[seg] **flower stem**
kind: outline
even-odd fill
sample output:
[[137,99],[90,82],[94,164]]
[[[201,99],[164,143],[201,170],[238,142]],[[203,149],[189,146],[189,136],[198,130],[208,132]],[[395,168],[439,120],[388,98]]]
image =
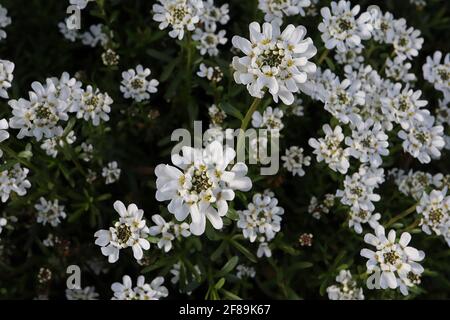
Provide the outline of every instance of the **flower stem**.
[[254,99],[247,112],[241,124],[240,131],[238,136],[237,147],[237,153],[241,152],[244,145],[245,139],[245,135],[244,133],[247,128],[251,118],[253,114],[256,110],[262,100],[261,98],[254,98]]
[[416,211],[417,203],[415,204],[399,214],[389,220],[386,225],[386,228],[390,226],[401,219]]
[[328,55],[329,51],[328,49],[325,49],[322,53],[317,63],[319,65],[323,62]]

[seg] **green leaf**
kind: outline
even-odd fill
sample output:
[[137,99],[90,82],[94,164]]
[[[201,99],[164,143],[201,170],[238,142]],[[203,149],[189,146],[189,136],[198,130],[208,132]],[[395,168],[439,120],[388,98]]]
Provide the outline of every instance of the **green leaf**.
[[240,259],[236,256],[234,256],[225,264],[219,272],[219,275],[225,275],[231,272],[236,266],[239,260]]
[[229,103],[225,102],[221,103],[220,103],[219,107],[227,114],[232,116],[242,121],[244,117],[240,111]]
[[219,279],[214,286],[216,290],[218,290],[222,288],[225,283],[225,277],[224,279],[223,277]]
[[243,254],[251,261],[255,263],[257,263],[257,258],[247,249],[242,245],[236,241],[234,240],[230,240],[231,244],[238,250]]

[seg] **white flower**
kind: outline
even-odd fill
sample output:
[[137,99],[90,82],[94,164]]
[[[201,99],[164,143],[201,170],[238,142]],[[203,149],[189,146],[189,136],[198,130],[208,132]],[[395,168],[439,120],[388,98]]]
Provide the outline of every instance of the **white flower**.
[[246,278],[254,278],[256,274],[255,270],[253,267],[240,264],[236,268],[237,272],[236,274],[237,278],[241,279]]
[[421,216],[420,224],[424,232],[429,235],[433,232],[437,235],[446,235],[450,226],[450,196],[446,196],[447,190],[446,186],[443,191],[437,190],[432,190],[429,194],[424,192],[416,209]]
[[57,92],[59,93],[59,97],[65,101],[67,105],[68,111],[73,112],[73,110],[79,108],[80,101],[83,91],[82,87],[82,83],[75,78],[70,76],[70,74],[66,72],[63,72],[60,78],[53,77],[48,79],[53,82]]
[[190,233],[188,224],[184,222],[180,224],[175,223],[171,222],[166,222],[160,215],[156,214],[152,216],[152,220],[156,225],[149,228],[149,234],[153,236],[162,235],[158,242],[158,248],[161,249],[163,248],[166,253],[172,249],[172,242],[175,238],[184,237],[189,237],[191,233]]
[[441,125],[443,125],[450,126],[450,109],[448,106],[450,102],[450,97],[449,95],[449,99],[445,99],[439,100],[439,105],[437,109],[435,110],[436,116],[436,124]]
[[92,144],[88,144],[84,142],[81,143],[81,148],[82,152],[80,153],[80,157],[83,161],[88,162],[92,160],[93,158],[93,156],[94,148]]
[[104,32],[105,26],[102,24],[95,24],[97,25],[92,25],[89,27],[89,31],[83,33],[80,37],[82,41],[83,44],[88,46],[95,47],[100,43],[101,46],[104,47],[106,46],[110,38],[111,36],[112,38],[112,33],[108,34]]
[[304,115],[304,111],[303,100],[300,98],[296,98],[291,106],[291,113],[296,116],[300,117]]
[[298,15],[305,16],[304,8],[310,6],[311,2],[310,0],[259,0],[258,4],[258,8],[265,13],[264,18],[266,22],[270,22],[274,21],[281,25],[284,16],[291,16]]
[[81,10],[85,9],[89,2],[94,1],[96,0],[70,0],[70,4],[75,5]]
[[256,128],[267,128],[272,134],[276,135],[285,127],[282,121],[283,115],[283,111],[278,108],[274,108],[268,106],[261,115],[260,111],[255,111],[252,115],[252,126]]
[[198,28],[195,29],[195,33],[192,35],[192,39],[198,42],[196,47],[200,52],[201,56],[207,54],[210,56],[217,56],[219,53],[218,45],[224,45],[227,41],[226,34],[226,30],[221,30],[216,33],[216,25],[205,25],[204,29]]
[[112,284],[111,289],[113,290],[114,294],[113,300],[158,300],[161,298],[168,296],[168,292],[167,288],[162,285],[164,282],[164,277],[159,277],[155,278],[150,284],[145,283],[145,279],[143,275],[138,277],[136,286],[133,289],[131,278],[127,275],[122,277],[123,283],[116,282]]
[[66,289],[66,292],[65,292],[67,300],[97,300],[99,296],[99,294],[95,291],[95,287],[87,286],[87,287],[80,289]]
[[392,43],[395,33],[394,28],[394,24],[395,20],[393,16],[390,12],[386,12],[383,14],[378,6],[372,5],[366,10],[371,14],[371,23],[373,27],[372,34],[374,40],[381,43]]
[[[10,135],[9,134],[8,130],[9,126],[8,125],[8,121],[5,119],[1,119],[0,122],[0,143],[8,139]],[[0,148],[0,157],[4,156],[3,155],[3,152]]]
[[237,224],[238,227],[242,229],[243,234],[245,238],[249,239],[250,242],[254,242],[257,238],[259,239],[264,238],[264,242],[270,241],[274,238],[276,233],[280,231],[281,227],[280,224],[284,213],[284,209],[278,206],[278,199],[272,196],[256,193],[253,197],[252,202],[248,204],[248,208],[246,210],[238,211],[239,217]]
[[332,285],[326,289],[328,296],[329,300],[364,300],[364,297],[362,288],[358,287],[356,282],[353,278],[349,270],[341,270],[339,274],[336,278],[337,285]]
[[208,114],[211,120],[210,128],[220,126],[226,118],[227,116],[225,112],[217,107],[215,104],[212,104],[208,109]]
[[236,163],[230,170],[226,169],[236,156],[236,152],[228,147],[223,148],[222,143],[214,141],[204,149],[196,149],[186,146],[182,148],[182,154],[172,154],[172,163],[179,168],[163,164],[158,165],[155,170],[157,187],[156,198],[159,202],[170,200],[168,207],[169,212],[175,215],[177,221],[183,221],[190,215],[191,219],[190,230],[194,235],[204,234],[207,218],[215,229],[221,229],[223,225],[222,217],[228,212],[228,201],[233,200],[235,195],[234,190],[249,191],[252,185],[251,180],[245,176],[247,172],[247,166],[243,163]]
[[203,63],[201,63],[199,67],[199,71],[197,73],[198,76],[209,80],[215,82],[219,82],[222,80],[223,74],[219,67],[216,66],[212,67],[208,67]]
[[429,163],[432,158],[439,158],[441,155],[440,149],[444,148],[445,142],[443,136],[443,127],[439,125],[437,126],[433,126],[434,122],[434,117],[428,116],[424,122],[420,122],[409,128],[409,130],[399,130],[398,135],[403,141],[402,145],[404,150],[416,158],[422,163]]
[[411,60],[413,57],[417,56],[422,46],[424,39],[419,37],[421,34],[419,30],[416,30],[412,27],[408,28],[406,25],[406,20],[402,19],[394,21],[394,36],[392,41],[396,55],[402,59],[407,59]]
[[334,57],[337,63],[338,63],[342,65],[348,65],[356,69],[360,67],[363,63],[364,61],[364,57],[362,56],[362,52],[363,46],[357,46],[353,48],[350,48],[346,51],[337,51]]
[[332,130],[329,124],[326,124],[322,127],[325,134],[325,138],[313,139],[315,138],[310,138],[308,142],[311,147],[315,149],[313,152],[316,156],[318,162],[325,161],[328,165],[333,171],[338,171],[345,175],[350,165],[349,160],[349,152],[348,148],[344,149],[341,147],[341,143],[345,138],[342,132],[342,128],[339,126],[337,126]]
[[131,98],[138,102],[150,99],[150,93],[154,93],[157,92],[157,87],[160,83],[155,79],[151,79],[150,81],[146,79],[151,73],[150,68],[143,68],[142,65],[138,65],[135,69],[130,69],[122,73],[122,77],[123,79],[121,83],[120,89],[126,99]]
[[414,172],[410,170],[407,175],[401,170],[398,176],[395,181],[400,191],[401,192],[406,195],[411,196],[416,200],[420,200],[422,196],[425,189],[430,188],[437,187],[441,187],[442,181],[442,175],[436,174],[438,175],[432,176],[431,174],[419,171]]
[[443,63],[441,63],[442,54],[440,51],[436,51],[431,58],[431,56],[427,56],[426,62],[422,67],[424,79],[433,84],[436,89],[442,91],[447,97],[450,92],[450,54],[446,53]]
[[120,179],[121,170],[122,169],[118,168],[118,163],[115,161],[107,163],[107,166],[102,169],[102,175],[105,179],[105,184],[111,184],[115,182]]
[[8,13],[7,9],[0,5],[0,40],[5,39],[7,36],[6,32],[2,29],[4,28],[11,24],[11,18],[7,15]]
[[[417,274],[421,274],[424,270],[422,266],[418,262],[423,260],[425,256],[424,252],[408,246],[412,236],[406,232],[402,233],[398,242],[396,240],[396,233],[393,229],[385,237],[385,229],[380,225],[375,228],[375,235],[369,233],[365,235],[364,240],[367,243],[375,247],[375,251],[368,249],[362,249],[360,253],[363,257],[367,258],[367,270],[369,273],[376,272],[380,272],[379,286],[383,289],[389,288],[394,289],[400,286],[400,282],[408,277],[410,272]],[[405,294],[404,289],[401,293]]]
[[296,146],[292,146],[288,149],[286,149],[286,154],[280,158],[284,161],[283,166],[294,176],[296,175],[301,176],[305,175],[305,170],[304,172],[303,166],[309,166],[310,164],[311,157],[303,155],[304,149]]
[[114,102],[107,93],[102,93],[97,89],[93,90],[92,86],[88,85],[86,89],[82,92],[81,99],[79,104],[73,106],[70,111],[76,113],[77,118],[81,119],[82,118],[86,121],[91,120],[94,126],[99,126],[100,120],[107,121],[109,120],[109,114],[111,110],[110,105]]
[[173,38],[183,39],[185,31],[193,31],[200,18],[198,17],[202,14],[203,6],[203,1],[199,0],[158,0],[159,4],[153,4],[153,10],[154,14],[153,19],[159,23],[159,29],[163,30],[169,26],[173,29],[169,32],[169,36]]
[[214,0],[203,0],[203,4],[204,8],[203,12],[200,17],[200,21],[206,25],[217,25],[217,23],[224,25],[228,22],[230,18],[228,12],[229,14],[229,5],[226,3],[219,7],[214,6]]
[[65,90],[58,90],[51,79],[47,79],[45,86],[38,82],[32,82],[32,89],[34,90],[29,92],[29,101],[22,98],[18,100],[10,100],[8,103],[12,109],[13,116],[9,121],[10,128],[16,129],[20,129],[17,137],[20,139],[27,136],[34,137],[39,141],[44,137],[49,138],[62,135],[63,129],[60,122],[68,120],[67,110],[68,106],[66,102],[69,96],[69,92]]
[[33,207],[38,211],[37,216],[37,222],[42,224],[45,226],[47,223],[54,227],[55,227],[61,223],[61,219],[66,219],[66,214],[64,211],[64,206],[60,206],[58,198],[53,201],[47,201],[44,197],[40,197],[39,202]]
[[369,224],[372,229],[375,229],[379,224],[378,220],[380,220],[381,216],[379,213],[375,213],[375,214],[370,211],[359,209],[360,210],[355,210],[351,209],[349,212],[350,219],[349,220],[349,228],[353,227],[356,233],[361,234],[363,230],[362,228],[362,224],[367,223]]
[[382,164],[381,156],[386,156],[389,154],[388,145],[388,137],[382,129],[380,123],[375,123],[370,118],[366,121],[359,121],[352,130],[352,137],[345,137],[345,143],[349,148],[349,154],[364,163],[370,163],[371,166],[378,167]]
[[1,217],[0,220],[0,235],[4,226],[5,227],[6,226],[8,222],[6,218]]
[[264,23],[261,27],[257,22],[253,22],[249,25],[250,35],[250,41],[244,38],[235,35],[232,40],[233,46],[241,50],[246,55],[243,57],[234,57],[232,64],[234,70],[234,78],[236,83],[246,85],[250,95],[260,98],[263,96],[265,87],[272,94],[274,101],[277,102],[279,97],[284,104],[291,105],[295,99],[293,93],[298,92],[300,84],[305,83],[309,74],[313,73],[317,70],[315,64],[307,60],[315,55],[317,51],[312,42],[311,38],[303,39],[306,34],[306,29],[302,26],[288,25],[281,34],[279,24],[273,23]]
[[73,144],[76,140],[76,137],[74,131],[70,131],[65,137],[56,137],[48,139],[45,139],[43,143],[41,145],[41,149],[45,150],[47,155],[51,156],[55,159],[58,153],[58,147],[63,148],[67,145]]
[[27,189],[31,187],[31,183],[26,179],[30,169],[20,167],[20,164],[15,164],[12,169],[2,171],[0,174],[0,192],[1,200],[4,204],[9,198],[11,192],[13,192],[20,196],[24,196],[27,192],[26,188]]
[[393,59],[387,58],[385,72],[386,76],[396,81],[401,81],[405,83],[412,82],[416,81],[417,79],[414,73],[408,73],[412,66],[411,63],[407,62],[403,59],[398,56]]
[[149,234],[149,230],[143,217],[144,211],[137,208],[136,204],[130,204],[127,209],[121,201],[116,201],[114,204],[114,208],[119,215],[119,221],[115,222],[114,227],[110,227],[109,230],[99,230],[93,235],[96,237],[95,244],[101,246],[102,255],[108,256],[108,262],[113,263],[119,259],[119,253],[121,249],[132,247],[134,258],[137,260],[141,260],[143,256],[143,250],[147,250],[150,248],[150,244],[146,238]]
[[372,26],[370,22],[372,16],[367,12],[363,12],[357,19],[356,17],[360,11],[360,6],[356,5],[352,9],[350,1],[341,0],[337,3],[335,2],[331,2],[331,10],[327,7],[322,8],[320,12],[324,20],[318,26],[319,31],[322,32],[322,40],[324,41],[326,49],[331,49],[335,48],[339,51],[346,51],[350,48],[356,47],[360,45],[362,40],[368,40],[371,36]]
[[336,77],[331,84],[330,90],[324,91],[322,93],[323,99],[325,103],[324,109],[328,111],[341,122],[345,124],[352,120],[352,115],[359,112],[358,110],[359,106],[363,106],[365,103],[365,93],[360,90],[360,82],[352,82],[348,79],[343,80],[342,82]]
[[350,176],[346,175],[344,182],[344,190],[337,190],[336,196],[341,198],[341,202],[342,204],[350,206],[353,211],[367,211],[372,212],[375,208],[372,202],[376,202],[380,200],[380,196],[374,193],[374,189],[378,186],[379,181],[377,176],[372,176],[363,172],[355,172]]
[[11,84],[13,80],[13,73],[15,66],[13,62],[6,60],[1,60],[0,58],[0,97],[5,98],[5,99],[9,98],[7,90],[11,87]]
[[422,122],[429,116],[429,110],[421,109],[429,103],[425,100],[419,100],[422,93],[420,90],[414,91],[406,86],[403,90],[401,83],[397,83],[390,88],[389,87],[387,97],[381,98],[382,106],[382,110],[390,121],[393,121],[401,125],[403,129],[407,130],[409,128],[414,125],[415,122]]
[[268,258],[270,258],[272,255],[272,253],[270,248],[267,242],[261,242],[258,247],[257,252],[257,256],[258,258],[262,258],[264,256]]

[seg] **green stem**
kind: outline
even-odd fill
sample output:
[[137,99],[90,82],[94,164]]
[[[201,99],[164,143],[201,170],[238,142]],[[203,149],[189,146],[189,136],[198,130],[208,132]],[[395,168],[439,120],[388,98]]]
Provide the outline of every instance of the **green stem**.
[[399,214],[389,220],[385,226],[386,228],[390,226],[401,219],[416,211],[417,203],[415,204]]
[[325,59],[328,55],[329,54],[329,50],[327,49],[325,49],[322,53],[318,60],[317,65],[320,65]]
[[245,135],[244,133],[247,128],[251,118],[253,114],[256,110],[262,100],[261,98],[254,98],[254,99],[247,112],[241,124],[240,131],[238,136],[237,147],[237,152],[239,153],[242,149],[244,145],[245,139]]

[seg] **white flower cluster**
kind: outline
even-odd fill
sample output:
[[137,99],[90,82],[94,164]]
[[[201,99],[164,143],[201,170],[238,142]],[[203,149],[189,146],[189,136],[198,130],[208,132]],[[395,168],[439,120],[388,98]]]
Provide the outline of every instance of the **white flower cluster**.
[[66,219],[66,214],[64,210],[64,206],[59,204],[58,198],[53,201],[47,201],[43,196],[38,200],[41,201],[34,206],[37,211],[37,222],[45,226],[47,224],[48,224],[54,227],[58,226],[61,222],[61,219]]
[[440,173],[435,175],[421,171],[416,171],[410,170],[407,174],[402,170],[396,170],[393,174],[395,179],[395,183],[398,185],[399,191],[408,196],[412,197],[419,202],[425,190],[429,188],[435,189],[438,188],[442,188],[445,184],[443,180],[444,176]]
[[9,98],[7,90],[11,87],[13,79],[13,73],[15,66],[11,61],[5,60],[1,60],[0,58],[0,97],[7,99]]
[[204,63],[201,63],[198,70],[197,75],[202,78],[205,78],[216,83],[221,81],[223,77],[223,73],[222,72],[218,66],[211,67],[207,67]]
[[5,39],[7,36],[6,32],[2,29],[4,28],[11,24],[11,19],[8,15],[8,10],[2,6],[0,4],[0,40]]
[[379,225],[378,221],[382,216],[378,213],[373,213],[375,209],[373,202],[378,202],[381,198],[378,194],[374,193],[374,189],[384,182],[384,170],[371,167],[360,166],[359,171],[345,177],[343,190],[337,190],[336,196],[341,198],[341,203],[350,207],[350,212],[349,227],[353,227],[356,233],[362,233],[362,224],[367,223],[373,228],[375,228]]
[[200,20],[200,16],[203,11],[204,4],[202,0],[158,0],[159,4],[153,4],[153,10],[154,14],[153,19],[160,23],[158,27],[162,30],[170,26],[173,29],[169,32],[169,36],[173,38],[183,39],[185,31],[193,31]]
[[269,130],[272,135],[278,135],[280,131],[285,127],[282,120],[284,114],[282,110],[278,108],[273,108],[269,105],[262,114],[258,111],[255,111],[252,115],[252,126],[256,128],[264,128]]
[[442,54],[440,51],[436,51],[432,56],[427,57],[426,62],[422,67],[424,79],[434,85],[435,89],[441,91],[446,99],[446,100],[450,100],[450,54],[446,54],[443,62],[441,64]]
[[43,143],[41,145],[41,149],[43,149],[46,153],[48,155],[54,158],[56,158],[59,152],[59,148],[63,148],[67,145],[71,145],[72,144],[76,141],[76,137],[74,131],[71,131],[65,136],[49,138],[51,139],[45,139]]
[[157,93],[157,87],[159,84],[158,80],[154,79],[149,80],[145,79],[151,74],[150,68],[143,68],[142,65],[137,65],[135,69],[130,69],[122,73],[122,77],[123,79],[120,86],[120,90],[124,95],[125,99],[131,98],[138,102],[141,102],[150,98],[150,93]]
[[442,190],[432,190],[429,194],[424,192],[416,209],[421,216],[420,224],[424,232],[429,235],[433,232],[439,236],[443,236],[449,247],[450,245],[450,196],[447,196],[447,186]]
[[236,275],[239,279],[248,278],[254,278],[256,274],[256,272],[254,268],[250,266],[242,265],[238,265],[236,268],[237,272]]
[[108,257],[108,262],[113,263],[119,259],[120,250],[125,248],[132,247],[134,258],[139,261],[143,256],[143,250],[147,250],[150,248],[150,244],[147,239],[149,233],[149,229],[146,225],[146,221],[143,218],[144,211],[137,208],[136,204],[130,204],[127,209],[121,201],[116,201],[114,204],[114,208],[119,215],[119,221],[115,222],[113,227],[111,227],[107,230],[103,229],[96,232],[94,236],[96,237],[95,244],[100,246],[103,255]]
[[246,56],[233,58],[234,79],[236,83],[246,85],[249,92],[253,97],[262,98],[266,87],[277,103],[279,98],[288,106],[294,102],[294,93],[298,92],[301,84],[305,83],[309,74],[316,72],[316,65],[308,60],[314,56],[317,51],[310,37],[305,39],[306,29],[302,26],[289,25],[281,32],[279,25],[274,22],[261,25],[256,22],[252,22],[249,27],[250,35],[250,40],[235,35],[232,40],[233,46],[242,51]]
[[102,175],[105,179],[105,184],[111,184],[115,182],[120,179],[121,170],[118,166],[118,164],[116,161],[112,161],[107,164],[107,166],[102,169]]
[[324,20],[318,26],[319,31],[322,32],[322,40],[324,41],[326,49],[331,49],[336,48],[338,51],[345,52],[349,49],[357,47],[361,45],[361,40],[366,40],[370,38],[373,27],[371,23],[371,17],[370,13],[366,12],[360,14],[359,17],[356,17],[360,11],[360,6],[356,5],[352,9],[350,1],[341,0],[337,3],[335,2],[331,2],[331,12],[329,7],[322,8],[320,12]]
[[387,12],[383,13],[378,6],[370,6],[367,11],[371,14],[371,23],[373,27],[372,35],[374,40],[382,44],[393,44],[395,56],[403,60],[407,59],[411,60],[412,58],[417,56],[422,46],[424,39],[420,37],[421,34],[419,30],[407,26],[406,22],[403,18],[396,20],[391,13]]
[[304,156],[303,152],[303,148],[296,146],[292,146],[288,149],[286,149],[286,154],[280,158],[284,161],[283,167],[284,167],[290,172],[291,172],[293,176],[297,175],[300,176],[304,176],[305,172],[302,166],[309,166],[311,158],[310,156]]
[[238,162],[228,169],[230,163],[234,160],[236,153],[232,148],[223,146],[220,142],[214,141],[204,149],[197,149],[186,146],[182,148],[182,154],[172,154],[172,163],[179,168],[169,165],[161,164],[156,167],[155,172],[157,179],[156,183],[157,187],[156,198],[159,202],[170,200],[168,207],[169,212],[173,214],[178,221],[183,221],[190,215],[191,219],[190,228],[191,234],[200,235],[204,233],[207,219],[215,229],[221,229],[223,225],[222,217],[226,215],[228,208],[228,201],[232,201],[235,196],[234,190],[247,191],[251,189],[252,184],[250,179],[246,177],[247,167],[244,163]]
[[305,10],[311,5],[311,1],[309,0],[259,0],[258,4],[258,8],[265,13],[264,18],[266,22],[270,22],[274,21],[280,25],[282,24],[284,16],[293,16],[298,15],[305,16],[306,14]]
[[97,300],[99,296],[99,294],[95,291],[95,287],[90,286],[86,286],[88,287],[77,289],[66,289],[66,292],[65,292],[67,300]]
[[201,55],[217,56],[219,53],[218,45],[224,45],[228,41],[225,36],[227,31],[223,30],[216,31],[218,24],[225,25],[229,19],[228,10],[228,4],[223,4],[220,8],[215,6],[213,0],[203,1],[204,5],[204,9],[200,17],[200,23],[196,28],[192,37],[193,40],[198,41],[196,46]]
[[145,283],[145,279],[144,276],[139,276],[135,287],[134,288],[131,279],[128,275],[124,275],[122,279],[122,283],[118,282],[113,283],[111,287],[114,293],[112,300],[158,300],[168,296],[168,292],[167,288],[163,285],[164,281],[164,277],[158,277],[152,280],[149,284]]
[[172,222],[173,221],[166,222],[162,216],[158,214],[152,215],[152,220],[156,225],[149,228],[149,234],[153,236],[161,235],[158,241],[157,245],[159,249],[164,249],[164,252],[169,252],[172,248],[172,241],[173,241],[182,237],[189,237],[191,234],[189,230],[189,224],[185,222],[180,224]]
[[96,126],[100,123],[100,119],[106,121],[110,120],[108,114],[111,110],[110,106],[113,102],[107,93],[103,94],[89,86],[83,91],[82,84],[74,78],[70,78],[69,74],[65,72],[60,79],[56,78],[47,78],[45,85],[38,82],[32,82],[32,89],[34,90],[29,92],[29,100],[21,98],[18,100],[10,100],[8,103],[12,109],[13,116],[9,121],[10,128],[16,129],[20,129],[17,137],[20,139],[24,137],[35,137],[38,142],[43,138],[47,138],[60,137],[63,133],[62,123],[69,119],[69,113],[76,113],[77,118],[83,118],[87,121],[92,119],[92,123]]
[[20,167],[20,164],[15,164],[11,169],[5,170],[0,173],[0,192],[1,200],[3,203],[8,200],[12,192],[16,193],[19,196],[23,196],[27,193],[27,189],[31,187],[31,184],[27,178],[30,169]]
[[387,289],[388,288],[394,289],[399,288],[403,295],[408,295],[408,287],[413,287],[420,282],[420,275],[423,273],[424,269],[418,262],[422,261],[425,256],[424,252],[416,249],[408,245],[411,240],[411,235],[406,232],[402,233],[397,243],[396,232],[391,229],[386,238],[385,233],[385,229],[380,225],[375,228],[375,235],[370,233],[366,234],[364,238],[365,242],[375,247],[375,251],[368,249],[362,249],[360,255],[368,259],[367,264],[367,273],[377,272],[380,276],[378,280],[375,276],[375,288]]
[[335,195],[333,194],[325,194],[324,198],[319,204],[319,202],[316,196],[311,197],[309,206],[308,207],[308,211],[312,216],[314,218],[318,220],[322,217],[323,214],[328,214],[335,203]]
[[356,282],[353,278],[349,270],[341,270],[336,279],[337,285],[332,285],[326,289],[328,296],[329,300],[364,300],[364,296],[362,288],[358,287]]
[[268,243],[270,241],[275,237],[276,233],[280,231],[282,216],[284,213],[284,209],[278,206],[278,200],[273,195],[273,193],[265,192],[264,194],[258,193],[254,194],[252,201],[245,210],[238,211],[239,217],[237,224],[238,227],[242,229],[243,235],[251,242],[258,240],[260,244],[256,255],[259,257],[265,256],[270,257],[271,253]]

